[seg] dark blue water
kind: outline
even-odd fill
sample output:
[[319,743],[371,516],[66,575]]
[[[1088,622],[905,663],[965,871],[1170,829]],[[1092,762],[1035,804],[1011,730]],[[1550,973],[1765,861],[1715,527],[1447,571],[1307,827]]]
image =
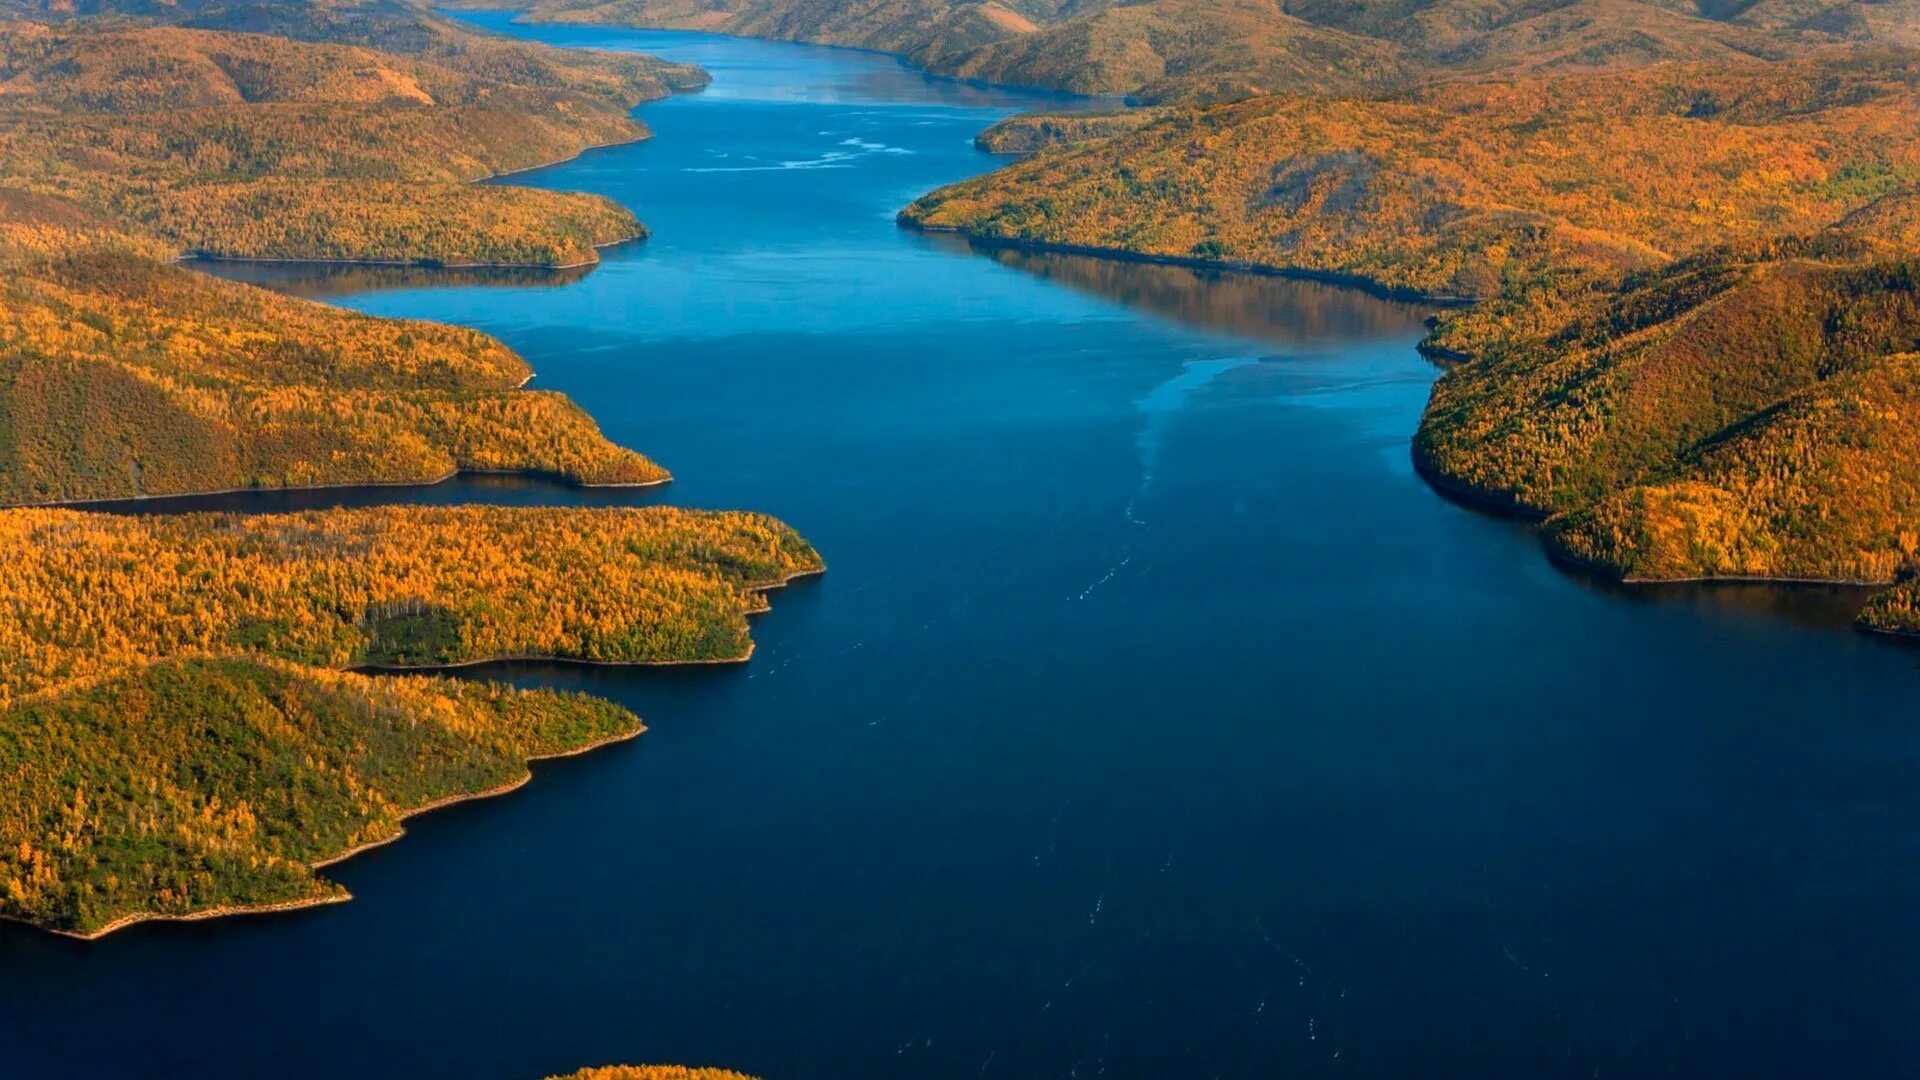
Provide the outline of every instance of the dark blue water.
[[[0,1076],[528,1077],[613,1060],[722,1064],[772,1077],[1897,1075],[1920,1063],[1920,656],[1852,633],[1844,595],[1752,589],[1619,592],[1557,573],[1528,529],[1461,510],[1430,493],[1408,468],[1408,440],[1435,372],[1412,351],[1425,311],[1323,286],[1066,258],[978,254],[897,231],[892,213],[921,190],[992,167],[968,140],[1028,97],[927,80],[880,56],[680,35],[519,30],[558,43],[642,47],[711,67],[713,89],[642,109],[659,137],[516,180],[605,193],[638,209],[656,236],[569,280],[326,276],[298,283],[365,310],[465,322],[502,336],[623,441],[675,470],[676,484],[647,496],[486,479],[358,498],[602,503],[649,499],[775,511],[816,541],[831,572],[776,596],[749,666],[683,673],[507,667],[506,675],[617,697],[653,726],[642,741],[547,767],[521,793],[419,819],[408,839],[335,868],[355,902],[290,916],[137,928],[90,946],[0,927]],[[257,508],[352,501],[338,492],[203,502]]]

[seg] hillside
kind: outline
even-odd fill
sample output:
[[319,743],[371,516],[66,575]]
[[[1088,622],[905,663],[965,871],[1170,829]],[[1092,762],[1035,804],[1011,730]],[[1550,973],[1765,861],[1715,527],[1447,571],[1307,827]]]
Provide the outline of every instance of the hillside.
[[0,707],[172,658],[244,652],[323,668],[444,666],[495,657],[528,655],[616,663],[744,659],[750,649],[746,616],[766,608],[759,589],[820,568],[819,557],[790,529],[762,515],[674,510],[390,506],[286,515],[103,515],[60,510],[21,510],[0,515],[0,545],[11,571],[0,585],[0,650],[9,660],[0,678]]
[[0,916],[77,936],[97,936],[145,918],[188,918],[299,907],[348,899],[345,889],[315,874],[314,865],[399,836],[402,818],[436,805],[503,789],[524,780],[528,760],[571,752],[640,733],[639,719],[618,706],[577,695],[518,691],[492,684],[332,673],[261,660],[214,659],[160,663],[63,697],[16,708],[0,719],[0,774],[9,781],[10,798],[0,804]]
[[1670,63],[1778,59],[1835,44],[1914,44],[1913,0],[1780,0],[1778,7],[1615,0],[1092,0],[872,0],[854,5],[815,0],[532,0],[526,17],[541,21],[677,28],[880,49],[936,72],[1087,93],[1126,94],[1143,103],[1194,104],[1272,93],[1330,95],[1368,94],[1458,75],[1625,69]]
[[1393,44],[1304,23],[1278,10],[1272,0],[1152,0],[1146,3],[1078,6],[1067,20],[941,59],[939,71],[994,82],[1041,86],[1094,95],[1126,95],[1145,103],[1169,104],[1235,100],[1264,93],[1367,94],[1407,84],[1418,68]]
[[1841,39],[1779,27],[1762,29],[1709,18],[1700,10],[1677,10],[1637,0],[1575,0],[1559,4],[1520,3],[1511,5],[1459,2],[1433,4],[1392,26],[1392,39],[1449,73],[1517,75],[1630,68],[1667,63],[1735,63],[1757,59],[1780,60]]
[[[1892,583],[1916,569],[1920,549],[1920,264],[1914,251],[1879,231],[1850,226],[1817,236],[1721,249],[1570,295],[1519,294],[1443,320],[1434,337],[1462,359],[1438,382],[1414,447],[1421,469],[1451,491],[1549,517],[1548,542],[1565,558],[1627,579],[1770,578]],[[1868,608],[1866,619],[1892,627],[1904,617],[1891,597]],[[1916,198],[1895,196],[1882,211],[1912,221]]]
[[541,471],[588,484],[635,484],[662,481],[667,474],[642,456],[610,444],[586,415],[560,394],[519,388],[531,373],[521,359],[484,334],[434,324],[371,318],[174,268],[132,255],[100,251],[20,264],[0,286],[0,504],[115,498],[237,488],[431,482],[459,470]]
[[398,835],[400,819],[426,807],[518,784],[529,759],[569,753],[640,732],[628,711],[594,698],[439,679],[376,677],[332,670],[351,663],[444,664],[503,655],[538,654],[624,662],[714,661],[747,655],[746,616],[765,607],[760,589],[821,568],[814,551],[781,524],[753,515],[674,511],[389,507],[280,516],[129,517],[20,509],[0,515],[0,550],[11,570],[0,587],[0,772],[11,797],[0,802],[0,914],[71,933],[96,933],[140,915],[189,916],[344,899],[344,891],[312,873],[314,866]]
[[[399,39],[425,60],[348,45],[110,20],[104,22],[0,23],[0,184],[84,204],[179,251],[227,257],[564,266],[595,262],[595,248],[641,236],[644,231],[629,211],[601,197],[469,182],[570,157],[589,147],[645,136],[626,110],[695,77],[684,69],[620,58],[568,57],[424,21],[441,36],[404,35],[392,27],[340,33],[380,41]],[[248,23],[247,12],[226,11],[222,18]],[[289,4],[287,13],[318,9]]]
[[987,242],[1075,247],[1359,278],[1387,288],[1444,296],[1483,297],[1552,272],[1613,272],[1660,265],[1670,258],[1724,242],[1818,229],[1920,173],[1920,145],[1908,136],[1920,102],[1920,53],[1878,51],[1772,64],[1666,66],[1630,73],[1508,81],[1449,82],[1381,100],[1264,97],[1227,106],[1179,111],[1139,129],[1046,153],[927,195],[902,212],[903,221],[924,228],[958,231]]

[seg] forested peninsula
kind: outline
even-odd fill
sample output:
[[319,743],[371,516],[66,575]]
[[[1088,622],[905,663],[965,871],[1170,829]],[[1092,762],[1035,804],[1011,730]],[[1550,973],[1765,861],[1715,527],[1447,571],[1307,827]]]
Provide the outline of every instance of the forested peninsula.
[[0,915],[92,937],[142,919],[274,910],[346,897],[314,869],[399,835],[401,819],[448,802],[518,786],[529,760],[571,753],[640,733],[640,721],[623,708],[590,697],[439,678],[375,676],[343,668],[443,667],[500,657],[545,657],[606,663],[726,662],[750,655],[746,617],[766,606],[760,591],[823,569],[818,555],[787,527],[758,515],[670,510],[385,507],[285,515],[113,516],[50,509],[0,513],[0,555],[11,568],[0,588],[0,768]]
[[746,513],[477,507],[340,509],[293,515],[117,515],[21,506],[234,489],[428,482],[461,470],[536,472],[592,485],[657,484],[667,472],[606,438],[571,400],[524,386],[533,374],[522,359],[487,335],[432,323],[374,318],[195,273],[172,264],[182,254],[422,263],[582,264],[598,245],[641,235],[628,211],[597,197],[468,183],[645,134],[626,110],[703,75],[646,58],[554,50],[477,34],[407,3],[102,4],[49,13],[0,3],[0,507],[0,739],[0,916],[87,939],[142,921],[290,909],[347,898],[318,868],[398,836],[406,816],[522,784],[530,762],[637,736],[643,724],[623,707],[582,695],[399,672],[526,656],[618,665],[733,662],[751,655],[747,616],[765,608],[763,591],[824,568],[813,548],[777,520]]

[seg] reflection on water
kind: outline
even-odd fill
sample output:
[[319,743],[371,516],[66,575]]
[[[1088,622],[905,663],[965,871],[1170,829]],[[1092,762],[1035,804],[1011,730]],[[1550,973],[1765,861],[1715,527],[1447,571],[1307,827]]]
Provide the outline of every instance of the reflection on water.
[[[1433,306],[1407,302],[1355,303],[1353,289],[1322,282],[1227,270],[1117,260],[1085,255],[977,246],[953,234],[926,234],[927,243],[943,250],[992,260],[1051,282],[1189,327],[1275,344],[1296,352],[1353,347],[1355,342],[1407,338],[1420,334]],[[1620,583],[1568,564],[1554,563],[1584,589],[1636,603],[1662,603],[1721,610],[1759,618],[1778,618],[1799,626],[1826,628],[1848,627],[1874,588],[1765,582]],[[1127,517],[1137,522],[1134,507],[1151,486],[1164,430],[1195,393],[1221,374],[1255,360],[1249,357],[1195,362],[1139,402],[1146,419],[1136,439],[1142,470],[1139,493],[1127,506]],[[1478,504],[1442,494],[1471,513],[1507,517]],[[1513,520],[1515,530],[1538,531],[1533,523]]]
[[525,267],[443,267],[338,263],[228,260],[193,260],[185,265],[213,276],[266,287],[289,295],[315,297],[388,290],[477,286],[525,288],[565,286],[577,282],[593,271],[594,265],[562,268]]
[[463,473],[437,483],[423,484],[357,485],[296,489],[259,489],[203,494],[116,500],[85,504],[85,510],[117,514],[180,514],[202,512],[259,514],[403,504],[412,505],[488,504],[499,505],[640,506],[665,501],[672,485],[641,487],[583,487],[561,478],[533,474]]
[[930,234],[929,242],[949,250],[977,253],[1047,281],[1201,329],[1232,334],[1303,351],[1419,334],[1434,305],[1396,302],[1355,304],[1351,287],[1271,275],[1120,260],[1083,255],[974,246],[954,235]]
[[1869,598],[1878,590],[1871,586],[1761,582],[1753,581],[1624,583],[1561,563],[1565,572],[1580,585],[1595,592],[1629,602],[1715,608],[1759,619],[1782,619],[1796,626],[1816,628],[1848,627]]

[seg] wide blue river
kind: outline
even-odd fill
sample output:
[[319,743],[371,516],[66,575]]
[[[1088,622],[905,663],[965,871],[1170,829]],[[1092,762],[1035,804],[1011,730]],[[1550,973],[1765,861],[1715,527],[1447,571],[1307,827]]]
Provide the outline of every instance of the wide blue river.
[[558,44],[642,49],[709,67],[713,87],[642,108],[657,137],[512,180],[603,193],[635,208],[655,234],[582,276],[280,271],[280,284],[372,312],[461,322],[499,335],[626,443],[676,472],[663,492],[586,492],[523,481],[469,479],[429,489],[201,500],[246,509],[382,500],[680,504],[773,511],[816,542],[830,573],[775,595],[749,665],[679,672],[503,665],[494,675],[594,691],[632,705],[652,726],[643,740],[544,767],[520,793],[419,818],[405,840],[330,869],[357,899],[294,915],[136,928],[91,945],[0,927],[0,1077],[528,1077],[613,1061],[724,1065],[769,1077],[1892,1076],[1920,1067],[1920,654],[1852,632],[1849,593],[1751,588],[1615,590],[1555,570],[1528,527],[1463,510],[1430,492],[1409,468],[1408,442],[1436,371],[1413,351],[1427,311],[1323,285],[1066,257],[990,255],[897,229],[892,215],[920,192],[994,167],[970,139],[999,116],[1058,100],[926,78],[875,54],[677,34],[518,27],[496,14],[477,21]]

